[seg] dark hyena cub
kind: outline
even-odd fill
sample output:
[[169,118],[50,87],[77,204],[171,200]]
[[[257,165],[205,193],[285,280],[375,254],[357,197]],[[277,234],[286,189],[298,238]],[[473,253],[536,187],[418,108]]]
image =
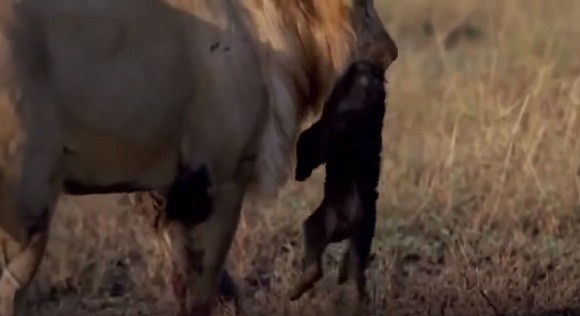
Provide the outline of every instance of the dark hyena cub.
[[349,237],[349,247],[342,260],[339,275],[339,284],[351,279],[357,286],[358,294],[361,299],[365,296],[365,280],[364,273],[367,265],[375,227],[376,213],[375,205],[378,194],[376,190],[380,172],[383,120],[386,108],[385,101],[386,97],[384,69],[375,64],[365,61],[360,61],[352,64],[341,78],[337,81],[329,98],[326,102],[320,120],[300,135],[297,146],[296,180],[303,181],[309,177],[314,169],[321,164],[326,163],[326,176],[323,201],[304,223],[305,251],[301,278],[291,294],[291,299],[296,300],[322,277],[322,256],[327,244],[343,241]]

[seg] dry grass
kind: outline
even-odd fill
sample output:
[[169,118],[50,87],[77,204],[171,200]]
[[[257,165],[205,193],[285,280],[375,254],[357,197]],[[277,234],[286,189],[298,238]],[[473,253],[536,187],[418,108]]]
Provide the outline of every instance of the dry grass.
[[[389,29],[402,51],[389,76],[390,98],[386,122],[383,172],[380,190],[379,216],[374,247],[376,258],[368,272],[372,315],[580,315],[574,308],[580,308],[580,212],[580,180],[578,176],[580,160],[580,18],[580,0],[493,0],[377,1]],[[49,250],[30,298],[30,315],[168,315],[174,309],[163,279],[167,267],[149,232],[125,206],[116,206],[115,198],[88,197],[80,200],[64,199],[55,220]],[[300,224],[320,200],[323,175],[320,169],[308,184],[290,183],[275,206],[246,209],[228,262],[242,288],[248,315],[339,315],[348,308],[347,289],[336,286],[335,268],[338,248],[333,246],[327,257],[328,276],[299,303],[289,303],[285,295],[296,276],[301,250]]]

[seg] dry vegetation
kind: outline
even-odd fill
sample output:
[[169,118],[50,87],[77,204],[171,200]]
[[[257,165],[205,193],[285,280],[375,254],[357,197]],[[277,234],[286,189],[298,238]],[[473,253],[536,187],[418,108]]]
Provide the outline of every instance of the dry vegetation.
[[[379,212],[374,249],[376,256],[368,272],[371,315],[579,315],[580,301],[580,121],[580,0],[488,0],[414,0],[398,1],[376,0],[387,26],[400,47],[401,55],[389,73],[390,100],[386,118],[384,159]],[[171,315],[173,307],[164,279],[167,266],[149,228],[130,212],[128,203],[118,206],[119,197],[62,198],[48,252],[29,299],[30,315]],[[323,175],[321,168],[308,184],[290,183],[275,206],[258,208],[246,207],[228,265],[238,279],[248,315],[340,315],[348,306],[348,289],[336,286],[336,263],[339,247],[333,247],[326,258],[328,275],[298,303],[287,302],[286,293],[296,276],[302,250],[300,224],[321,199]]]

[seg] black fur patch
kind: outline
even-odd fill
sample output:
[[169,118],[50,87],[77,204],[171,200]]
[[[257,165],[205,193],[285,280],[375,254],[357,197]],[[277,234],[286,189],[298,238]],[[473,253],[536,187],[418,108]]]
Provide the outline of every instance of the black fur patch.
[[228,301],[233,301],[237,306],[239,295],[239,291],[232,277],[228,271],[224,269],[220,277],[219,288],[219,293],[223,300]]
[[49,226],[50,211],[48,207],[44,207],[38,215],[34,216],[29,216],[25,221],[28,234],[31,237],[36,235],[47,231]]
[[210,47],[210,52],[213,53],[219,48],[220,44],[219,42],[214,42]]
[[212,210],[212,200],[208,193],[208,189],[211,184],[207,167],[204,165],[194,171],[186,167],[181,167],[174,182],[169,189],[167,196],[166,212],[168,220],[175,220],[187,225],[193,225],[201,223],[207,220],[211,214]]
[[205,269],[204,268],[203,262],[205,255],[205,251],[203,250],[193,250],[187,249],[187,261],[189,264],[190,268],[194,270],[195,272],[199,274],[203,274]]

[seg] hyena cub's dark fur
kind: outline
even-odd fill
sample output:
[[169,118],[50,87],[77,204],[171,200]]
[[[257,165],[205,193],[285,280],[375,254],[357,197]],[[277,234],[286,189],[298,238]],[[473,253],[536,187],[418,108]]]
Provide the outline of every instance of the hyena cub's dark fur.
[[357,286],[359,298],[365,297],[365,279],[364,274],[368,261],[375,227],[376,213],[377,186],[381,167],[382,134],[383,120],[386,108],[385,101],[386,97],[384,69],[370,62],[360,61],[352,64],[337,82],[329,98],[326,102],[320,120],[300,135],[297,146],[296,180],[304,182],[320,164],[326,163],[326,176],[323,201],[304,223],[305,249],[301,279],[291,294],[291,299],[296,300],[322,277],[322,256],[327,244],[343,241],[349,237],[349,247],[342,260],[339,275],[339,284],[349,280]]

